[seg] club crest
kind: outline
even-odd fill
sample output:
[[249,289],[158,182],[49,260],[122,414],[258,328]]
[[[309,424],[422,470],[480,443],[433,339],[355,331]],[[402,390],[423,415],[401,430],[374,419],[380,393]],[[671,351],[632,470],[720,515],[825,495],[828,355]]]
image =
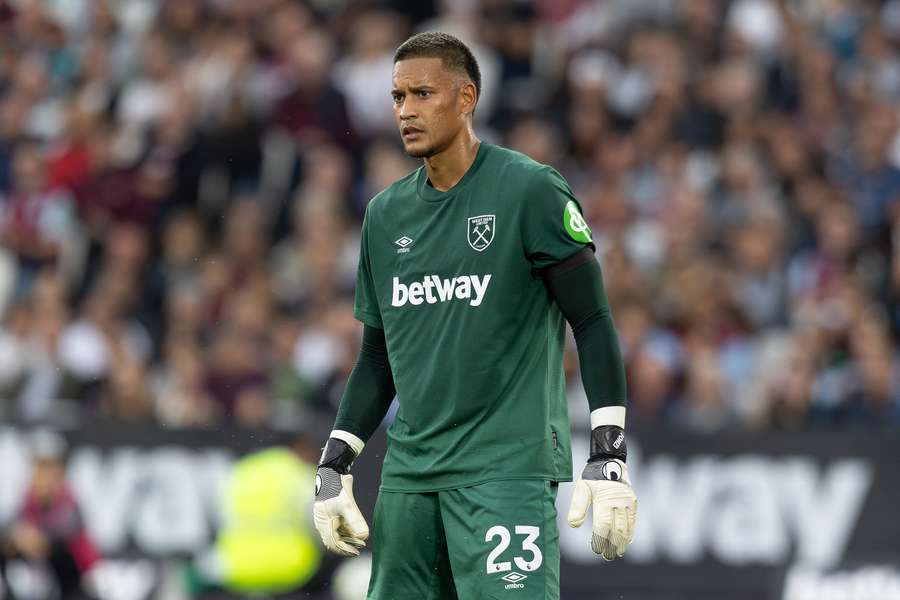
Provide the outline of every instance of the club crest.
[[486,249],[490,245],[494,238],[496,223],[495,215],[483,215],[468,218],[467,236],[469,245],[475,250],[480,252]]

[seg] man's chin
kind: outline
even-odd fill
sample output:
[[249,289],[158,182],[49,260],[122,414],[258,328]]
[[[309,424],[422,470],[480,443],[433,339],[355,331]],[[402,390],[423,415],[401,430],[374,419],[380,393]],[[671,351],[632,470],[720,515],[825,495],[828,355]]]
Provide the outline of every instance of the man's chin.
[[434,149],[429,146],[413,144],[405,144],[404,149],[408,156],[415,158],[428,158],[434,154]]

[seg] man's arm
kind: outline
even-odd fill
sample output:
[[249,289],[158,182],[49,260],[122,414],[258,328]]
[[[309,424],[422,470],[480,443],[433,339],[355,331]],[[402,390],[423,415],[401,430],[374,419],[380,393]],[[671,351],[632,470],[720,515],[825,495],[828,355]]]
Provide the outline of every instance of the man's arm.
[[333,430],[324,448],[317,471],[314,510],[315,525],[326,547],[335,552],[346,555],[358,555],[368,536],[368,527],[353,498],[350,467],[384,417],[395,395],[395,387],[389,363],[385,337],[383,330],[365,324],[358,360],[350,376],[342,398]]
[[547,287],[573,330],[579,357],[582,379],[591,411],[591,439],[589,460],[576,487],[568,517],[571,526],[578,528],[586,518],[588,506],[593,506],[593,526],[592,549],[608,560],[622,556],[633,536],[637,505],[625,464],[627,452],[624,430],[625,420],[626,386],[624,366],[605,290],[600,266],[589,247],[585,247],[566,259],[541,271]]
[[603,282],[601,269],[590,248],[586,246],[567,259],[542,271],[542,277],[564,316],[571,325],[576,343],[581,367],[581,375],[591,412],[592,428],[601,425],[616,425],[623,428],[626,400],[626,383],[624,366]]
[[364,443],[370,438],[383,419],[396,393],[388,356],[384,330],[364,324],[362,340],[358,358],[349,378],[342,398],[333,429],[350,433]]

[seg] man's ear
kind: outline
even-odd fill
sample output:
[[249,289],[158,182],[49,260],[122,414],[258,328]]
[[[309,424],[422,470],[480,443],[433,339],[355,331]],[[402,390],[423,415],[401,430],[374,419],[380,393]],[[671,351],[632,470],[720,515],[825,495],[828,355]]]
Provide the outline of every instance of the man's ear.
[[477,91],[475,85],[471,81],[467,81],[462,84],[460,91],[462,102],[463,113],[471,116],[474,112],[477,101]]

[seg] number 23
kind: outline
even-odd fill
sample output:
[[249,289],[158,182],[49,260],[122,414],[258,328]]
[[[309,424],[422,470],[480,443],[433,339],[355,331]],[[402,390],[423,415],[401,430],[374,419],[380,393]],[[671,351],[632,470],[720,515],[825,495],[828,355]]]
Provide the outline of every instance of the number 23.
[[[528,572],[536,570],[541,566],[543,558],[540,548],[533,543],[540,536],[540,528],[534,526],[518,525],[514,527],[516,534],[526,536],[522,543],[522,551],[530,552],[532,556],[531,560],[526,560],[518,555],[513,559],[517,567],[522,570]],[[505,526],[495,525],[488,530],[485,537],[485,542],[489,542],[499,536],[500,542],[490,553],[486,562],[486,570],[488,574],[504,572],[512,570],[512,564],[508,561],[498,563],[494,561],[510,546],[511,534]]]

